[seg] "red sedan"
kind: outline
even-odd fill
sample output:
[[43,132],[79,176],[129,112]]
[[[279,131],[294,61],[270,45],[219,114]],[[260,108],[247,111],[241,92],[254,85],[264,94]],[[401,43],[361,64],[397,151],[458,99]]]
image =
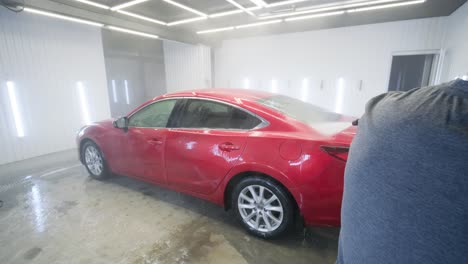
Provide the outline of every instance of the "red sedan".
[[126,175],[192,195],[234,210],[240,221],[250,232],[260,237],[271,238],[283,233],[292,225],[296,213],[302,216],[306,225],[338,226],[340,222],[340,211],[342,198],[344,169],[350,143],[356,132],[350,119],[289,97],[251,90],[211,89],[167,94],[148,101],[127,115],[116,120],[103,121],[84,127],[79,133],[77,140],[81,161],[93,178],[102,179],[112,174]]

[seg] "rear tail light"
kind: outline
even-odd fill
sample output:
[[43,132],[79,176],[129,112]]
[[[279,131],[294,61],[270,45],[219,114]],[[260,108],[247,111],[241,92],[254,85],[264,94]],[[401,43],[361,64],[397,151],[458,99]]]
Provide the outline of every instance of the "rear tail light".
[[338,146],[320,146],[321,150],[327,153],[331,156],[339,160],[344,161],[346,162],[348,158],[349,148],[350,147]]

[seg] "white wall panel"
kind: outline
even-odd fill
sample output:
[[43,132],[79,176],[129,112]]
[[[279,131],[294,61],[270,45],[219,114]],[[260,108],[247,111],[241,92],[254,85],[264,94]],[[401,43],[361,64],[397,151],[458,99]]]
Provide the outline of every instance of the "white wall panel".
[[203,45],[194,45],[164,40],[164,59],[167,88],[167,92],[172,92],[184,90],[207,88],[212,86],[211,71],[211,48]]
[[466,3],[461,7],[448,18],[447,25],[447,30],[446,37],[444,41],[444,45],[446,49],[446,54],[444,76],[445,81],[453,79],[457,76],[468,75],[468,3]]
[[301,80],[308,78],[312,80],[307,100],[332,110],[335,108],[338,78],[345,78],[345,98],[343,108],[344,113],[358,116],[363,113],[365,102],[372,97],[387,91],[388,82],[390,74],[392,54],[395,52],[438,49],[442,49],[442,38],[445,28],[445,18],[431,18],[333,29],[241,39],[223,41],[222,46],[215,50],[215,85],[219,87],[242,88],[244,78],[250,79],[250,89],[271,90],[271,79],[277,79],[280,85],[279,92],[288,94],[301,98]]
[[[104,62],[100,29],[76,23],[25,13],[16,14],[0,8],[0,147],[0,164],[11,162],[31,157],[75,147],[75,136],[78,129],[83,125],[80,101],[78,94],[77,82],[83,82],[91,121],[99,120],[110,117]],[[21,114],[25,130],[25,138],[16,137],[15,125],[6,86],[7,81],[14,82],[16,90]]]

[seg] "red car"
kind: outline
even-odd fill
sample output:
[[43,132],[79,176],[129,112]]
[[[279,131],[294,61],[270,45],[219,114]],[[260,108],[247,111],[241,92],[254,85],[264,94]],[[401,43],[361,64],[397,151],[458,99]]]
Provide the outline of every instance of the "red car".
[[233,209],[241,222],[250,232],[260,237],[269,238],[283,234],[293,223],[294,216],[299,212],[306,225],[339,226],[340,222],[340,211],[342,198],[344,169],[350,144],[355,134],[355,128],[351,124],[351,119],[286,96],[250,90],[211,89],[166,94],[145,103],[124,117],[96,123],[85,127],[80,131],[77,140],[80,158],[93,178],[102,179],[112,174],[126,175],[207,200],[229,209]]

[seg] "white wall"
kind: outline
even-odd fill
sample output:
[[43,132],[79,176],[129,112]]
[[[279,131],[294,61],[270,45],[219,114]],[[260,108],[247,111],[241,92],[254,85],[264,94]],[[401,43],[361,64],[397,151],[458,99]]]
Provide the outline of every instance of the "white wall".
[[337,88],[338,78],[344,78],[344,102],[342,112],[351,115],[358,116],[363,113],[365,102],[374,96],[387,91],[391,67],[392,52],[441,49],[446,22],[445,18],[431,18],[333,29],[249,38],[224,41],[221,47],[215,50],[215,86],[220,87],[244,88],[244,78],[249,79],[251,89],[271,90],[272,79],[277,80],[279,92],[301,98],[303,94],[302,89],[303,78],[308,78],[308,86],[306,90],[307,101],[332,110],[336,107]]
[[164,40],[164,59],[166,78],[167,92],[172,92],[184,90],[207,88],[212,87],[211,66],[211,48],[203,45],[193,45]]
[[453,79],[457,76],[461,76],[468,73],[468,3],[466,3],[449,17],[447,19],[447,28],[446,37],[444,42],[444,46],[446,49],[446,58],[444,63],[445,67],[444,74],[444,79],[449,80]]
[[[0,8],[0,164],[11,162],[31,157],[75,147],[75,136],[78,129],[83,125],[80,101],[78,95],[77,81],[81,81],[84,85],[91,121],[103,119],[110,117],[101,35],[100,29],[84,25],[26,13],[16,14]],[[15,124],[6,85],[7,80],[14,82],[21,118],[24,125],[25,137],[19,139],[16,135]]]
[[[126,115],[135,108],[146,101],[166,92],[163,45],[163,40],[146,38],[107,30],[103,30],[102,34],[104,54],[108,83],[108,87],[111,115],[115,117]],[[126,87],[128,88],[128,102],[127,104]],[[113,82],[115,87],[115,99],[114,96],[114,91]]]

